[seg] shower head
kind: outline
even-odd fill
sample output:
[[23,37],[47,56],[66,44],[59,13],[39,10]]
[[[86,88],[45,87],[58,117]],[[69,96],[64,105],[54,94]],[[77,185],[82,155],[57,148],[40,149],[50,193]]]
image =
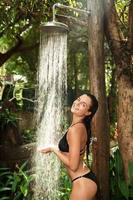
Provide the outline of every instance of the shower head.
[[40,28],[41,28],[42,31],[51,32],[65,32],[69,31],[69,29],[67,25],[66,24],[55,21],[50,21],[52,22],[49,22],[41,24]]

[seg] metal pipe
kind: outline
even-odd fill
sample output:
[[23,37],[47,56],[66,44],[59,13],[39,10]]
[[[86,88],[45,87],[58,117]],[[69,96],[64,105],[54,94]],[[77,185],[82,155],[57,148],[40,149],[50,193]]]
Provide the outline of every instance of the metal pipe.
[[57,3],[53,5],[53,21],[55,21],[55,11],[56,7],[60,8],[64,8],[72,10],[86,14],[90,15],[91,12],[88,10],[86,10],[75,8],[68,6],[58,3]]
[[58,8],[57,4],[59,3],[57,3],[53,5],[53,21],[55,21],[55,10],[57,6]]

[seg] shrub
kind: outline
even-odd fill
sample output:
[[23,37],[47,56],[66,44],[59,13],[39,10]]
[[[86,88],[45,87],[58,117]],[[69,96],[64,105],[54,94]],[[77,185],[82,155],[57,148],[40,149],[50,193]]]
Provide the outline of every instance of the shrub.
[[129,171],[130,181],[131,179],[130,185],[127,185],[126,180],[125,182],[124,171],[123,164],[121,156],[118,147],[113,153],[111,156],[110,161],[110,192],[111,200],[129,200],[133,199],[133,167],[133,163],[129,163]]
[[33,179],[32,175],[30,175],[28,170],[26,170],[26,163],[25,163],[20,167],[17,166],[17,171],[12,172],[10,169],[6,168],[0,168],[0,200],[31,200],[31,195],[29,191],[30,191],[30,184]]

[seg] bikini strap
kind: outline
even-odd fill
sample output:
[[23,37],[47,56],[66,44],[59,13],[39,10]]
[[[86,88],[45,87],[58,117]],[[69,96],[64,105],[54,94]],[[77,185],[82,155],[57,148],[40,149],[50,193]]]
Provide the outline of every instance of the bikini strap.
[[78,179],[83,177],[84,176],[79,176],[75,178],[72,180],[72,182]]

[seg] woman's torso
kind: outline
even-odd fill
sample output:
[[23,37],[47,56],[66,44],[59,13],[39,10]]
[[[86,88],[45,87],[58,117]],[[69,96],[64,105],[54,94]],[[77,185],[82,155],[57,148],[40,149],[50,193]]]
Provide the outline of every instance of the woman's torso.
[[[85,174],[90,171],[90,170],[84,162],[82,157],[81,159],[80,157],[80,162],[78,168],[75,172],[71,170],[71,169],[66,166],[65,167],[67,170],[69,177],[70,175],[71,180],[72,180],[77,177]],[[63,153],[67,155],[70,153]]]
[[[78,168],[76,171],[72,171],[69,167],[65,166],[67,170],[68,174],[69,175],[71,179],[73,179],[78,176],[80,176],[86,173],[87,172],[91,171],[90,170],[85,163],[84,160],[85,151],[86,147],[87,139],[87,135],[86,128],[85,128],[82,134],[83,135],[81,141],[80,140],[81,145],[80,152],[80,159],[79,163]],[[59,148],[62,152],[65,155],[69,156],[69,152],[68,137],[69,132],[66,132],[64,136],[61,139],[59,143]],[[84,126],[83,124],[82,126]]]

